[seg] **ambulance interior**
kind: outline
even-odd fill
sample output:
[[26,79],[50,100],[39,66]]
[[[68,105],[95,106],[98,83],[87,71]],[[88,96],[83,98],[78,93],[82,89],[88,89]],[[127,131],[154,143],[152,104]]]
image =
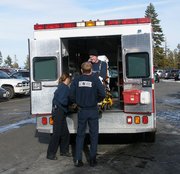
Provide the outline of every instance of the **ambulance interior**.
[[122,95],[123,87],[123,81],[122,60],[121,40],[121,36],[100,36],[102,37],[97,37],[65,38],[61,39],[62,47],[62,72],[69,72],[74,77],[79,74],[80,74],[80,67],[83,62],[88,61],[89,57],[88,53],[90,49],[96,49],[98,52],[98,54],[101,58],[106,56],[108,59],[108,65],[109,75],[108,73],[109,81],[109,85],[110,93],[113,103],[111,107],[107,107],[108,105],[108,101],[105,109],[108,110],[122,110],[123,108],[123,99]]

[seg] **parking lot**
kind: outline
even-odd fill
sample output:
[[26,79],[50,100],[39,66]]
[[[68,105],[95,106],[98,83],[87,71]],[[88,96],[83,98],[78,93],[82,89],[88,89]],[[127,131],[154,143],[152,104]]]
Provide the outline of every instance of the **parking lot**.
[[[35,173],[46,174],[53,173],[57,174],[62,173],[94,173],[101,174],[99,173],[131,174],[133,170],[133,174],[145,173],[150,174],[152,173],[157,174],[161,173],[166,174],[179,174],[180,170],[180,126],[180,83],[170,82],[168,79],[168,82],[160,82],[155,85],[156,89],[157,115],[157,135],[155,143],[145,143],[140,140],[129,140],[128,138],[122,135],[107,139],[106,143],[100,143],[98,149],[98,165],[94,168],[89,167],[84,154],[84,159],[85,165],[81,168],[74,167],[73,162],[73,158],[65,158],[58,156],[58,161],[51,161],[46,159],[46,152],[49,140],[49,135],[45,134],[41,135],[39,139],[36,133],[35,122],[32,121],[29,111],[30,97],[17,97],[6,102],[0,102],[0,130],[4,130],[0,134],[0,140],[1,144],[0,149],[1,156],[0,157],[0,173],[4,174],[23,173],[30,174]],[[114,138],[120,141],[115,144],[111,142]],[[23,120],[27,120],[24,123]]]

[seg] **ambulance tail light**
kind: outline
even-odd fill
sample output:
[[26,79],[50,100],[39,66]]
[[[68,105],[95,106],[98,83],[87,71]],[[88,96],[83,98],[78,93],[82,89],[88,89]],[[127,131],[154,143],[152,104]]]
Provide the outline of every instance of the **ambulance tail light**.
[[134,123],[136,124],[140,124],[140,116],[135,116],[134,119]]
[[54,122],[52,117],[50,117],[49,120],[49,124],[52,125],[53,125]]
[[127,116],[126,121],[127,119],[127,124],[134,124],[132,123],[137,124],[142,124],[140,123],[144,124],[148,124],[149,120],[148,121],[148,116],[147,115],[141,116],[138,115],[134,116],[129,116],[131,115]]
[[47,117],[42,117],[42,123],[43,125],[47,125],[48,122]]
[[144,124],[148,124],[148,116],[143,116],[142,119],[142,123]]
[[132,116],[127,116],[127,124],[132,124]]

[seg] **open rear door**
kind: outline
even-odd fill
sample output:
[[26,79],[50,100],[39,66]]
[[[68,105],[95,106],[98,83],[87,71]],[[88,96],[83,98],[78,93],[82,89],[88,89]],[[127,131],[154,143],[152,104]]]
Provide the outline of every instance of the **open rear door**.
[[58,84],[58,78],[60,74],[61,70],[61,65],[60,54],[60,40],[30,40],[29,43],[30,65],[30,71],[31,93],[31,113],[32,115],[43,114],[47,114],[51,113],[52,106],[52,102],[53,94]]
[[[154,107],[153,86],[152,82],[153,76],[153,68],[152,47],[152,37],[150,33],[144,33],[146,34],[142,34],[132,35],[122,36],[123,54],[123,65],[124,87],[124,91],[126,92],[124,97],[124,111],[129,113],[153,113],[154,111]],[[141,94],[137,102],[133,96],[134,91],[137,95]],[[143,95],[145,95],[144,100],[146,101],[140,101]],[[128,96],[132,98],[125,98],[128,97]],[[126,99],[128,102],[125,101]]]

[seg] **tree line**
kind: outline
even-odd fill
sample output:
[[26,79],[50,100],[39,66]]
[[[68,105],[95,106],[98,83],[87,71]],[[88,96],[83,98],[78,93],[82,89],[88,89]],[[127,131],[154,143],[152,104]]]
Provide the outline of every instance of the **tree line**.
[[[15,68],[20,68],[18,63],[18,59],[17,59],[15,54],[14,58],[14,62],[12,59],[9,55],[8,55],[6,59],[3,59],[3,57],[1,51],[0,52],[0,67],[4,67]],[[24,67],[22,68],[29,69],[29,56],[27,56],[25,62],[24,63]]]
[[[154,5],[151,3],[150,3],[145,11],[145,17],[147,17],[151,19],[152,26],[153,32],[153,49],[154,63],[154,67],[157,68],[167,69],[172,68],[176,68],[180,69],[180,44],[177,45],[177,48],[173,49],[175,50],[171,50],[167,47],[167,43],[164,36],[163,31],[160,25],[160,20],[158,19],[158,15],[156,12]],[[3,64],[3,59],[1,51],[0,52],[0,66],[8,66],[14,68],[19,68],[18,61],[15,55],[14,60],[13,62],[12,59],[9,55],[8,55],[6,59],[4,59],[4,63]],[[29,56],[27,56],[25,61],[24,64],[24,68],[29,69]],[[163,45],[164,43],[164,47]]]

